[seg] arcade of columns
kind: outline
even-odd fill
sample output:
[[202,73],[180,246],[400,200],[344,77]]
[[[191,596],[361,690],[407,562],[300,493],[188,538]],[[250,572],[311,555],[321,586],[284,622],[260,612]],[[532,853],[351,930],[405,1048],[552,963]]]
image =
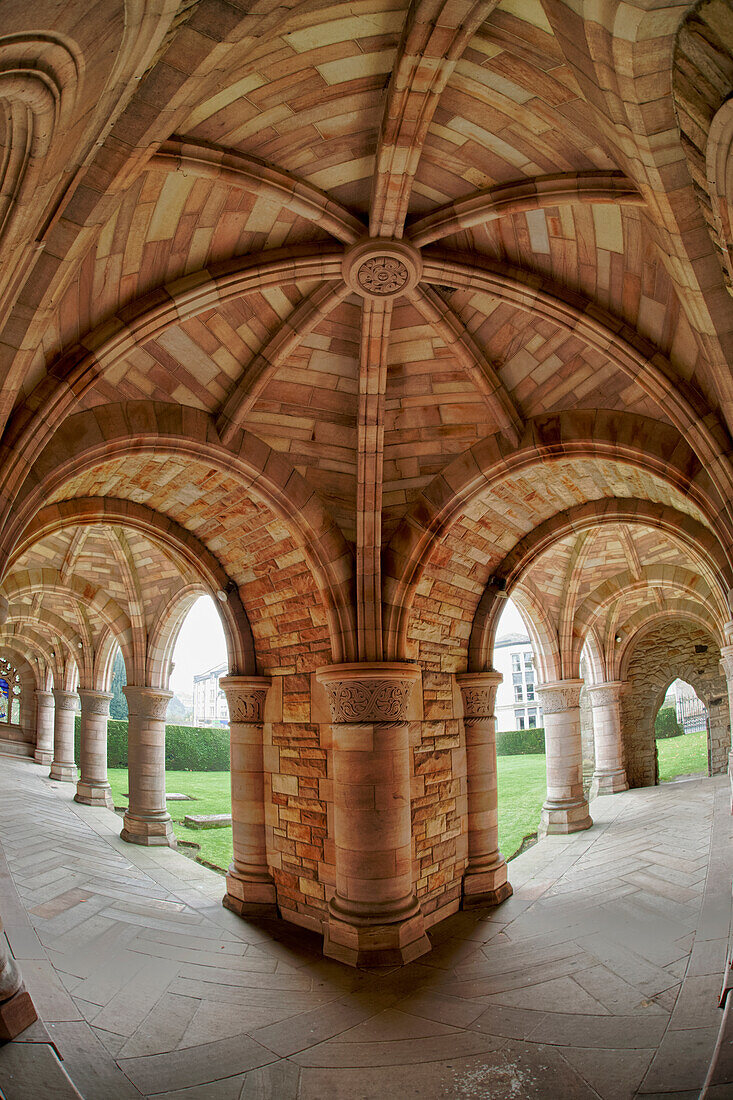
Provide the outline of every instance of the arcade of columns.
[[[733,189],[733,11],[729,0],[663,6],[642,0],[604,7],[565,0],[362,0],[357,4],[148,0],[58,4],[6,5],[0,30],[0,165],[0,579],[5,611],[0,648],[22,683],[20,722],[6,731],[85,804],[107,807],[106,734],[112,661],[120,648],[127,676],[130,799],[121,834],[128,843],[174,845],[164,786],[164,732],[173,647],[184,616],[201,593],[215,597],[228,643],[234,852],[223,903],[241,915],[264,910],[323,934],[325,953],[352,965],[409,961],[430,949],[426,930],[460,906],[497,905],[512,891],[498,846],[493,645],[505,597],[511,593],[531,632],[545,718],[548,785],[539,832],[571,832],[592,826],[584,787],[580,695],[587,684],[594,723],[594,796],[655,780],[653,714],[669,681],[682,674],[709,707],[711,770],[728,768],[733,647]],[[74,760],[74,717],[81,706],[81,756]]]

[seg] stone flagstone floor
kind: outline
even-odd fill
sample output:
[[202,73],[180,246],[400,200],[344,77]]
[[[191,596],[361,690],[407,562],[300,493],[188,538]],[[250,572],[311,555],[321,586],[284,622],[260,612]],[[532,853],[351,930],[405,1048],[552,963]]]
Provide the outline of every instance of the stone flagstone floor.
[[320,940],[282,925],[245,923],[222,908],[223,879],[171,850],[136,848],[119,840],[120,819],[110,811],[74,804],[72,787],[48,781],[45,770],[26,760],[0,758],[1,908],[8,938],[42,1018],[19,1042],[0,1048],[0,1091],[9,1100],[61,1100],[78,1095],[63,1073],[51,1074],[57,1049],[69,1078],[86,1100],[384,1100],[389,1097],[470,1100],[698,1097],[719,1027],[718,997],[730,931],[732,856],[728,778],[704,779],[606,797],[593,802],[594,829],[569,838],[549,837],[510,864],[515,896],[495,910],[456,915],[432,932],[436,950],[407,968],[385,973],[359,973],[320,957]]

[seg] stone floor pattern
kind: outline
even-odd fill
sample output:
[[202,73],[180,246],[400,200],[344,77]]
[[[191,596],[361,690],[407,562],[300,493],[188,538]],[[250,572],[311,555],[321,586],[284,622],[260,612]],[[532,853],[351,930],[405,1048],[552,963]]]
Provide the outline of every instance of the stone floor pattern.
[[[0,1088],[8,1100],[61,1100],[76,1094],[71,1086],[40,1092],[38,1083],[55,1047],[71,1080],[86,1100],[132,1100],[141,1096],[175,1100],[380,1100],[385,1096],[501,1100],[698,1096],[719,1027],[718,996],[730,930],[732,870],[727,777],[679,783],[606,797],[593,803],[594,829],[569,838],[549,837],[510,864],[516,895],[497,910],[458,914],[433,931],[433,954],[399,971],[357,973],[321,957],[317,937],[274,923],[268,927],[243,922],[221,908],[222,878],[169,849],[141,849],[120,842],[117,815],[73,803],[71,787],[51,783],[32,763],[7,758],[0,769],[0,863],[6,932],[43,1021],[0,1051]],[[32,1042],[33,1073],[23,1057]]]

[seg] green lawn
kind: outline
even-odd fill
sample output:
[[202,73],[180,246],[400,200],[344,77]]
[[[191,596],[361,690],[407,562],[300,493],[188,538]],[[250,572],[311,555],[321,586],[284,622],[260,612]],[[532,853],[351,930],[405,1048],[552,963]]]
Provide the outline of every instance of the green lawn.
[[[187,794],[197,800],[192,802],[169,801],[167,805],[174,823],[177,840],[199,844],[197,856],[223,870],[227,868],[232,857],[231,827],[208,830],[192,830],[182,825],[184,814],[231,813],[229,772],[203,772],[169,771],[166,775],[166,791]],[[536,831],[546,788],[545,755],[530,755],[498,758],[500,848],[507,859],[516,853],[525,835]],[[109,778],[115,807],[127,807],[128,775],[126,769],[109,769]]]
[[[192,842],[200,846],[197,856],[223,870],[227,868],[232,858],[232,827],[203,830],[189,829],[182,824],[184,816],[188,814],[211,814],[231,812],[230,772],[209,772],[167,771],[166,776],[166,791],[186,794],[197,801],[167,801],[167,807],[173,820],[175,835],[179,841]],[[127,807],[128,800],[123,793],[129,791],[127,769],[109,769],[109,778],[115,807]]]
[[525,836],[537,830],[541,809],[546,793],[546,755],[531,755],[503,756],[498,758],[499,843],[504,857],[508,859],[516,854]]
[[657,746],[660,782],[670,781],[677,776],[701,772],[707,774],[708,765],[707,752],[707,732],[704,730],[697,733],[691,733],[676,737],[657,740]]

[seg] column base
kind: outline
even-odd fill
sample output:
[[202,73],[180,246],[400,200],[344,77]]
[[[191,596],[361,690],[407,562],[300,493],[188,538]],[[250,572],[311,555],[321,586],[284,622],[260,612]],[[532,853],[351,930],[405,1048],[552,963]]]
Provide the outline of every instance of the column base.
[[416,901],[404,918],[386,923],[369,923],[363,918],[354,917],[349,919],[334,911],[333,906],[329,906],[329,916],[324,931],[323,954],[349,966],[365,968],[403,965],[413,961],[431,950],[432,946],[425,931],[423,915]]
[[49,778],[61,782],[72,782],[76,783],[78,778],[78,771],[76,765],[67,763],[53,761],[51,764]]
[[589,814],[587,800],[563,802],[546,802],[542,809],[538,833],[538,840],[548,835],[565,835],[590,828],[594,824]]
[[590,799],[603,795],[618,793],[629,789],[627,778],[624,768],[611,772],[598,772],[594,773],[591,783],[589,795]]
[[172,828],[171,818],[167,814],[158,818],[142,818],[131,815],[126,811],[123,821],[123,828],[120,835],[124,841],[145,846],[166,846],[177,849],[177,841]]
[[49,751],[36,749],[34,752],[34,758],[35,762],[41,765],[50,767],[53,762],[53,752]]
[[500,864],[490,869],[473,871],[467,870],[463,878],[463,891],[461,907],[465,909],[495,906],[512,896],[514,890],[507,880],[507,865],[503,859]]
[[279,916],[277,907],[276,888],[271,876],[266,872],[251,878],[245,878],[229,871],[226,877],[227,889],[222,901],[224,907],[242,917]]
[[113,801],[109,784],[94,784],[86,783],[80,780],[77,785],[77,790],[73,800],[81,804],[96,806],[103,806],[112,810],[114,809]]
[[17,992],[11,997],[0,1005],[0,1041],[10,1041],[14,1039],[38,1019],[31,997],[22,984]]

